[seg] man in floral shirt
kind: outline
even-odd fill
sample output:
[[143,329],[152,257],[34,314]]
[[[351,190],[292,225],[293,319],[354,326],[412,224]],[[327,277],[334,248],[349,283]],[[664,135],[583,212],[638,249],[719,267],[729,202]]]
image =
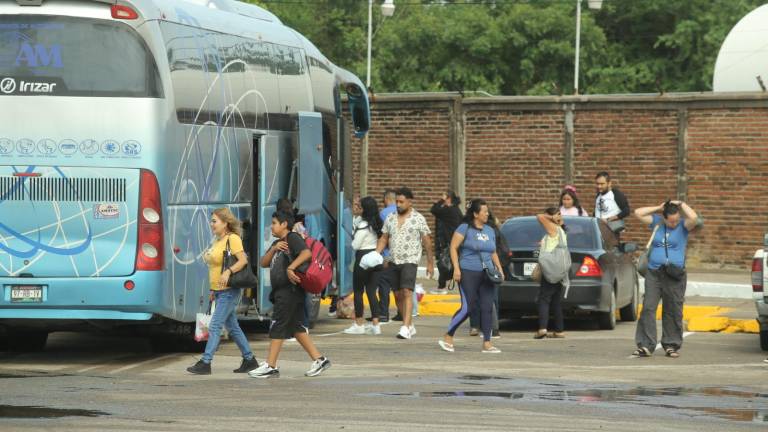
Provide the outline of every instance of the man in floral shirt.
[[424,251],[427,255],[427,277],[432,278],[434,270],[434,262],[429,228],[424,217],[412,207],[413,194],[409,188],[403,187],[397,191],[396,202],[398,212],[390,214],[384,222],[383,233],[378,242],[377,250],[380,254],[385,248],[389,247],[393,277],[392,286],[402,308],[400,312],[403,318],[403,324],[396,336],[401,339],[409,339],[417,333],[412,321],[413,299],[412,293],[415,287],[418,265]]

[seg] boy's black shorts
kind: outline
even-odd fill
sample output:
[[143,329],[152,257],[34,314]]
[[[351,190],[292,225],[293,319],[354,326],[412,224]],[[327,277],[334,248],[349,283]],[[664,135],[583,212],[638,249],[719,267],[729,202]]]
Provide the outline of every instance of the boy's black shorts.
[[293,338],[296,333],[303,332],[307,330],[303,325],[304,317],[304,313],[305,291],[300,287],[291,284],[291,286],[278,288],[272,293],[273,299],[273,315],[268,336],[272,339],[288,339]]

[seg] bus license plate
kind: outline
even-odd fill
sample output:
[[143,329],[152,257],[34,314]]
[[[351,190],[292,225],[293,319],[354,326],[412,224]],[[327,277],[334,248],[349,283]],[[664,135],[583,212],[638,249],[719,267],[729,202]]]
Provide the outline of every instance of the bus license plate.
[[11,286],[11,302],[16,303],[38,303],[42,302],[43,296],[43,290],[42,286]]
[[526,262],[523,269],[524,271],[524,276],[531,276],[535,267],[538,264],[535,262]]

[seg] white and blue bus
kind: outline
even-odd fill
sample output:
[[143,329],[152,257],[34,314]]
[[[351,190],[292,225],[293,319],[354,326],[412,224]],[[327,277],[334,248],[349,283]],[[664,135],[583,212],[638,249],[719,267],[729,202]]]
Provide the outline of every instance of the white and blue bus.
[[[196,314],[208,307],[208,271],[201,257],[213,238],[208,223],[212,209],[227,206],[244,222],[246,246],[253,265],[270,243],[270,218],[279,197],[292,197],[312,236],[323,241],[339,263],[335,282],[343,292],[349,289],[351,172],[350,135],[363,136],[368,130],[370,112],[365,87],[357,77],[331,63],[311,42],[259,7],[231,0],[21,0],[0,2],[0,274],[0,326],[10,347],[21,350],[42,349],[51,331],[93,328],[191,339]],[[260,286],[246,291],[238,311],[242,319],[263,319],[270,315],[268,272],[258,271]]]

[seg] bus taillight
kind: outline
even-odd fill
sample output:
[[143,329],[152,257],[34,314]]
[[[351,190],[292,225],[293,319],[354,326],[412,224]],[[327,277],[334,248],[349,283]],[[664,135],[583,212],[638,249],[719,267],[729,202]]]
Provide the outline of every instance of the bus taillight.
[[157,271],[163,269],[164,252],[163,245],[163,232],[161,200],[158,182],[154,174],[148,170],[141,170],[140,181],[137,250],[136,271]]
[[120,5],[111,5],[111,12],[112,18],[116,19],[129,20],[133,20],[138,18],[138,13],[133,9],[128,6]]

